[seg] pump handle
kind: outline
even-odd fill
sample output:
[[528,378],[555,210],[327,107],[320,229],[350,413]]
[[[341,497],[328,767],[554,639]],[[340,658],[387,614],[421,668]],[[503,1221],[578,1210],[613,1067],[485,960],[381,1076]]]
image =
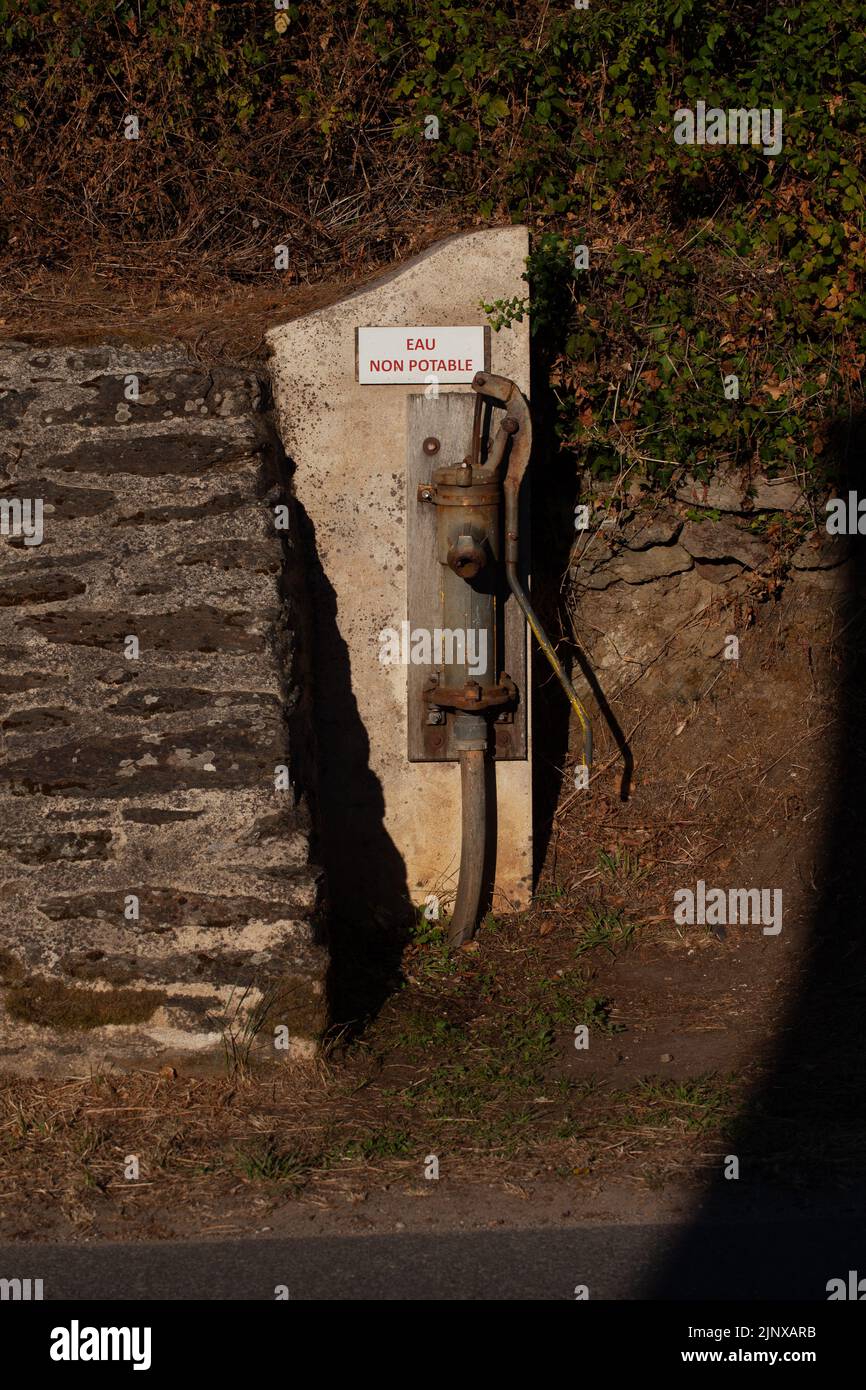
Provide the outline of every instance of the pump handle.
[[[531,420],[528,403],[515,382],[502,376],[481,372],[476,374],[471,384],[478,395],[490,398],[507,409],[500,430],[505,436],[500,447],[504,449],[509,437],[511,446],[503,489],[505,497],[505,566],[508,583],[540,647],[557,677],[581,725],[584,744],[584,762],[588,772],[592,764],[593,748],[592,731],[588,713],[579,698],[538,618],[520,581],[518,573],[519,545],[519,497],[520,487],[530,459],[532,440]],[[499,444],[499,435],[493,449]]]

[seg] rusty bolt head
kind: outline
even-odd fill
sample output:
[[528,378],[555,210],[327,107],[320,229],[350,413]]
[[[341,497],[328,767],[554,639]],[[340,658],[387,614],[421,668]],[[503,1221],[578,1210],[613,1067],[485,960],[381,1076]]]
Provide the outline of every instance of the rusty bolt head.
[[422,448],[424,453],[429,456],[436,454],[440,448],[440,442],[437,437],[429,436],[423,441]]
[[433,494],[432,489],[430,485],[420,485],[418,489],[418,500],[421,502],[428,502],[432,500]]
[[482,691],[480,685],[475,680],[469,680],[466,685],[465,690],[467,697],[475,701],[480,700],[482,695]]
[[513,417],[509,416],[505,416],[502,423],[502,427],[506,433],[513,435],[519,431],[519,422]]

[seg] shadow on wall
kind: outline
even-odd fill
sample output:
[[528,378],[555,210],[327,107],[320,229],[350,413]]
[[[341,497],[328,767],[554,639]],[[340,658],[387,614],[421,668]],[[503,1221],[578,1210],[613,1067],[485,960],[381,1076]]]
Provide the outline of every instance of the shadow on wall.
[[[277,454],[284,500],[290,507],[293,542],[286,551],[285,584],[301,649],[295,656],[295,686],[303,706],[292,718],[290,757],[293,783],[308,795],[315,813],[316,853],[324,872],[330,954],[329,1009],[332,1027],[353,1036],[373,1018],[402,979],[401,960],[415,915],[402,856],[385,828],[383,788],[369,764],[369,740],[352,691],[349,650],[338,629],[336,595],[319,560],[314,525],[291,491],[292,465],[275,434],[272,443]],[[539,565],[533,575],[533,600],[557,645],[562,575],[568,566],[573,538],[574,462],[555,444],[553,393],[545,383],[533,405],[535,444],[532,468],[534,499],[529,518],[529,487],[521,498],[521,534],[530,534]],[[570,705],[546,661],[533,642],[535,879],[546,854],[568,755]],[[488,831],[481,912],[492,906],[497,834],[494,766],[487,764]],[[576,657],[623,758],[622,800],[627,799],[632,758],[617,722],[583,657]],[[548,383],[550,366],[538,361],[533,367],[535,381]]]
[[[329,1023],[345,1037],[354,1036],[371,1020],[401,981],[401,960],[414,917],[403,859],[384,826],[384,798],[381,784],[369,764],[370,742],[353,694],[349,650],[338,629],[336,596],[319,560],[314,525],[298,500],[289,501],[297,584],[293,593],[294,625],[299,638],[298,681],[306,708],[292,739],[291,766],[293,783],[309,797],[313,811],[317,857],[325,874],[325,908],[331,961],[328,980]],[[290,498],[291,461],[282,452],[281,467],[286,501]]]
[[[823,829],[806,861],[799,863],[801,882],[813,885],[807,950],[802,961],[801,984],[761,1081],[726,1139],[728,1153],[739,1157],[739,1180],[725,1179],[721,1171],[706,1193],[692,1227],[657,1276],[649,1297],[712,1297],[727,1287],[727,1297],[805,1297],[827,1299],[826,1282],[855,1270],[866,1277],[866,1247],[862,1244],[866,1211],[866,869],[866,605],[866,540],[854,536],[844,592],[832,630],[815,637],[834,643],[839,681],[834,744],[813,743],[816,769],[827,769],[812,785],[827,794]],[[833,495],[844,498],[857,486],[866,440],[866,414],[836,428],[832,461]],[[732,1220],[757,1191],[771,1194],[802,1222],[771,1236],[755,1221],[733,1234],[719,1225],[717,1236],[708,1239],[708,1226]],[[816,1244],[803,1218],[828,1212],[819,1229],[820,1244]],[[844,1210],[851,1213],[846,1224],[828,1219]]]

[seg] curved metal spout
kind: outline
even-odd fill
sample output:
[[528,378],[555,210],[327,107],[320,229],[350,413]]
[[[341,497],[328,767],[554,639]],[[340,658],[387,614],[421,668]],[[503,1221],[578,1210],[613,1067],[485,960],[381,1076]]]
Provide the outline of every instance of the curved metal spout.
[[591,726],[587,712],[580,700],[538,618],[520,581],[518,573],[519,547],[519,503],[520,487],[530,459],[532,444],[531,419],[528,404],[516,384],[507,378],[488,373],[477,373],[471,387],[480,395],[489,397],[505,407],[506,413],[500,429],[505,438],[511,436],[511,450],[504,484],[505,566],[509,587],[525,616],[529,626],[558,679],[579,721],[583,733],[584,761],[588,773],[592,763],[593,749]]

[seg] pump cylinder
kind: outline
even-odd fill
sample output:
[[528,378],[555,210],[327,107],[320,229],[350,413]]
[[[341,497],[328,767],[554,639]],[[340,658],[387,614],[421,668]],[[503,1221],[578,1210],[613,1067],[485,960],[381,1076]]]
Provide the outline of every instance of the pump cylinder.
[[462,486],[437,482],[435,497],[437,509],[437,553],[441,568],[442,623],[445,631],[445,663],[443,667],[443,684],[448,687],[461,687],[474,680],[482,688],[496,684],[500,662],[498,646],[496,592],[498,581],[500,489],[487,483]]

